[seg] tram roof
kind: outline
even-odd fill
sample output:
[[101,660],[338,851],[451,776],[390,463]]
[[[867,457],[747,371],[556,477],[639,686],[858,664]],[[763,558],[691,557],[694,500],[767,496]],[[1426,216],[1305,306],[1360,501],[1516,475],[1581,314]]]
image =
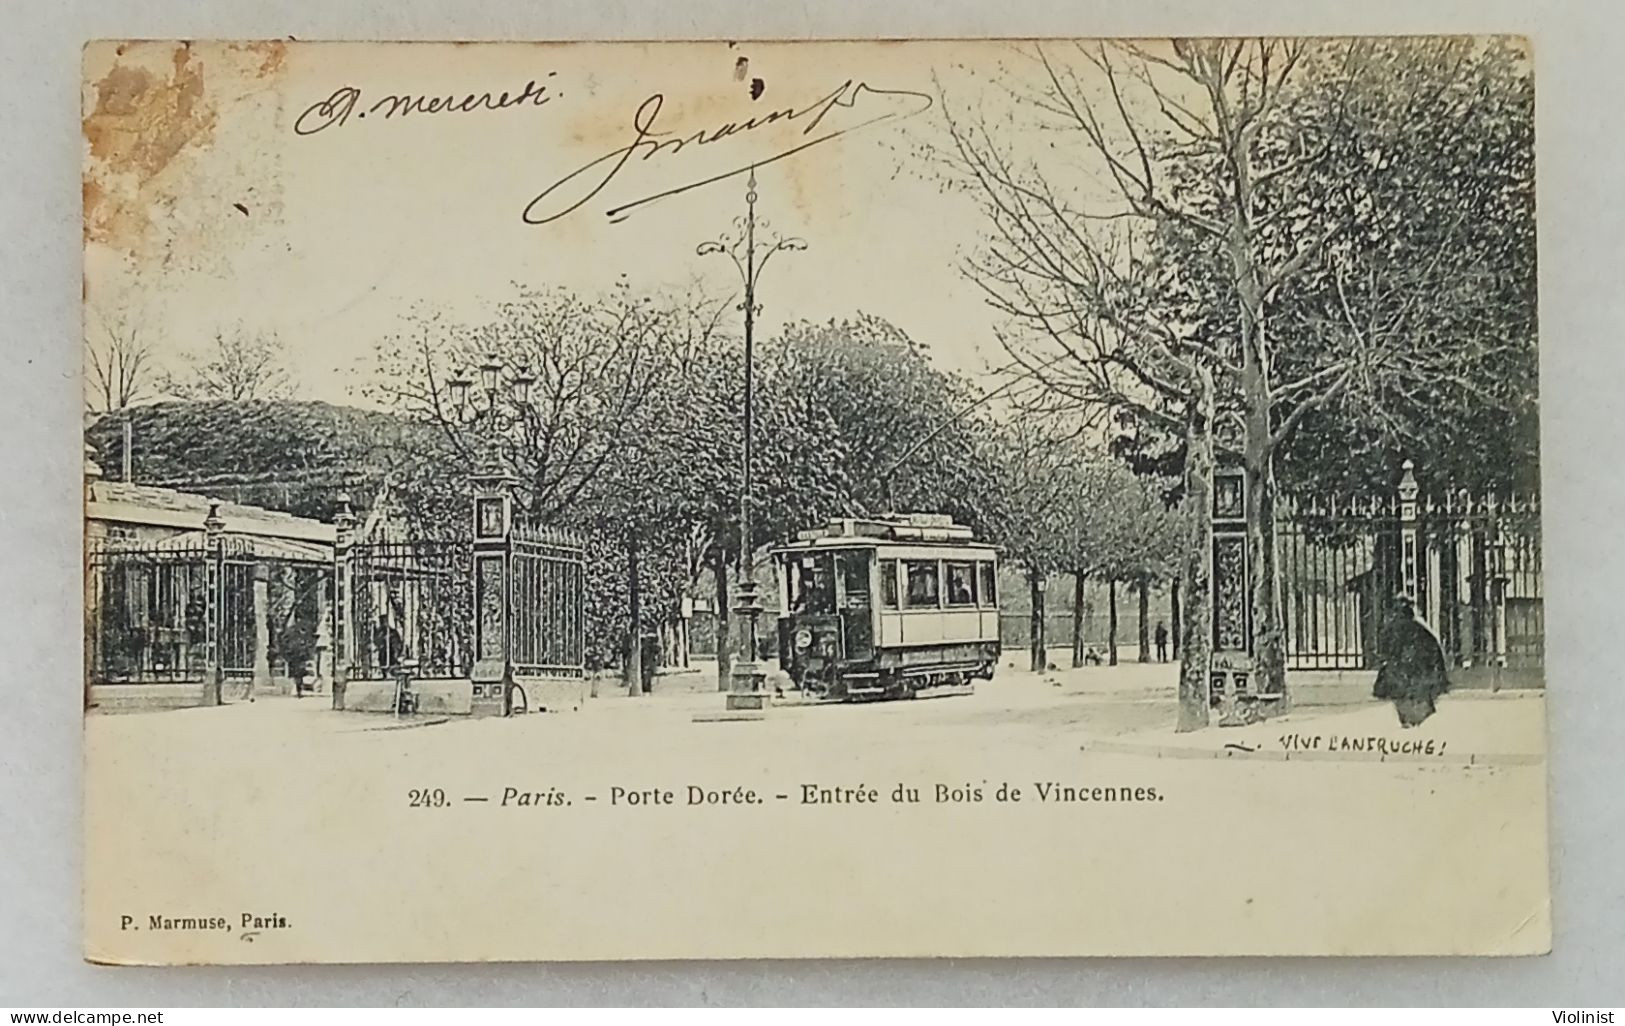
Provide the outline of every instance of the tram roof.
[[910,514],[891,514],[870,518],[834,518],[821,527],[799,532],[794,540],[776,547],[774,551],[791,551],[815,548],[866,548],[901,545],[921,545],[989,549],[995,547],[977,540],[971,527],[954,523],[947,515],[914,513]]

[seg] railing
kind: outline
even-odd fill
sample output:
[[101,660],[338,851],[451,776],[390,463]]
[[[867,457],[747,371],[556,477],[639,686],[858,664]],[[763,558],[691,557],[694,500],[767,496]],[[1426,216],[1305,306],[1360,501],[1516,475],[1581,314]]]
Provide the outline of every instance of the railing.
[[580,676],[583,672],[585,641],[583,602],[585,584],[584,550],[580,541],[568,533],[548,528],[534,528],[516,524],[511,536],[512,577],[510,654],[514,673],[519,676]]
[[354,544],[348,551],[352,633],[348,674],[357,679],[388,679],[404,660],[416,660],[416,676],[433,678],[466,677],[473,660],[473,621],[470,554],[467,540],[449,539]]
[[1525,498],[1473,497],[1456,493],[1432,498],[1416,496],[1279,502],[1276,541],[1282,580],[1282,614],[1288,667],[1298,669],[1363,669],[1376,665],[1378,640],[1391,611],[1391,596],[1405,592],[1438,636],[1447,658],[1456,666],[1497,663],[1511,667],[1539,667],[1543,662],[1543,599],[1539,503]]
[[207,567],[210,554],[204,546],[173,548],[114,544],[93,546],[87,553],[87,664],[92,684],[203,681],[207,670]]

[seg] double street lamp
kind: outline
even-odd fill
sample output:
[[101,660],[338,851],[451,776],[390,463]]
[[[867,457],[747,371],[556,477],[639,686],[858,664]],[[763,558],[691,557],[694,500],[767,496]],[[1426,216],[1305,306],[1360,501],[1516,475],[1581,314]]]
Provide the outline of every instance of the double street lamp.
[[[726,707],[731,710],[763,709],[767,703],[762,673],[757,664],[759,619],[762,609],[756,578],[752,531],[754,400],[754,318],[759,311],[756,296],[761,273],[772,256],[780,252],[806,250],[806,241],[770,232],[767,220],[756,218],[757,184],[753,165],[748,178],[745,215],[735,219],[735,231],[699,245],[696,250],[698,256],[722,255],[731,259],[743,284],[744,347],[742,488],[740,498],[740,564],[734,609],[741,619],[741,657],[733,665]],[[765,236],[759,243],[758,232]]]
[[[450,401],[459,421],[484,420],[488,439],[495,436],[499,397],[502,390],[505,367],[495,352],[486,353],[484,363],[477,368],[480,386],[485,398],[484,409],[470,403],[474,382],[459,371],[447,383]],[[528,406],[531,388],[537,382],[528,364],[521,364],[507,383],[515,405],[522,409]]]

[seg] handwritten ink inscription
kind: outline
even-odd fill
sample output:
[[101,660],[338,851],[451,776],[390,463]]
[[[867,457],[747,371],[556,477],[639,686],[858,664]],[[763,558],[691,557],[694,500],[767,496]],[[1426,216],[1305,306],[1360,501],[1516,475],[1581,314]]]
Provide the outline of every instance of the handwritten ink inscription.
[[1449,741],[1435,738],[1392,738],[1376,736],[1312,735],[1290,733],[1279,736],[1278,741],[1283,750],[1290,752],[1365,753],[1383,756],[1439,756],[1445,754]]
[[[293,129],[296,135],[309,136],[348,123],[352,117],[363,119],[370,115],[380,116],[384,120],[416,114],[427,115],[466,114],[478,111],[497,111],[515,108],[544,106],[560,95],[549,90],[548,84],[533,79],[517,92],[453,94],[445,96],[407,93],[389,94],[366,106],[362,106],[362,91],[354,85],[343,86],[324,99],[310,105],[294,120]],[[548,72],[547,78],[555,77],[557,72]]]
[[[601,193],[635,155],[643,161],[679,153],[688,146],[712,146],[778,124],[802,126],[801,134],[793,145],[743,163],[730,170],[667,188],[604,210],[611,221],[621,221],[635,208],[744,174],[751,169],[783,160],[858,130],[887,121],[909,118],[927,110],[933,102],[929,95],[906,89],[883,89],[861,81],[847,80],[829,93],[803,106],[785,106],[759,116],[683,133],[659,126],[658,119],[665,102],[664,94],[654,93],[641,102],[632,117],[632,136],[627,143],[588,162],[541,190],[522,211],[526,224],[543,225],[572,213]],[[836,110],[861,112],[862,120],[846,125],[824,123]]]
[[[877,124],[915,117],[933,106],[932,96],[915,90],[877,87],[865,81],[849,79],[827,93],[805,103],[783,105],[743,119],[693,129],[669,127],[660,118],[667,96],[657,91],[643,100],[632,113],[626,143],[590,160],[543,188],[523,208],[521,217],[527,225],[543,226],[573,213],[600,195],[636,156],[641,163],[674,156],[691,147],[719,148],[748,139],[764,140],[770,127],[801,129],[785,143],[770,148],[766,155],[741,156],[737,166],[618,203],[602,211],[613,222],[622,221],[637,208],[743,175],[752,169],[797,156],[815,147]],[[465,114],[478,111],[541,106],[562,95],[533,79],[516,93],[449,95],[391,94],[364,106],[361,89],[350,84],[304,109],[292,124],[295,134],[309,137],[372,114],[385,120],[412,115]]]

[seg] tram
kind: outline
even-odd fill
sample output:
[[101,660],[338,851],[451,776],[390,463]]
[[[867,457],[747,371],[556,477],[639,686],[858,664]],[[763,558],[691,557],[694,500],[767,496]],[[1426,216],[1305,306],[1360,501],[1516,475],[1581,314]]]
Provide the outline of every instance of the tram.
[[779,650],[781,667],[804,694],[824,699],[900,698],[971,691],[976,679],[992,679],[1000,655],[997,548],[976,540],[972,531],[944,515],[914,513],[832,520],[822,528],[800,532],[795,540],[772,549],[780,592]]

